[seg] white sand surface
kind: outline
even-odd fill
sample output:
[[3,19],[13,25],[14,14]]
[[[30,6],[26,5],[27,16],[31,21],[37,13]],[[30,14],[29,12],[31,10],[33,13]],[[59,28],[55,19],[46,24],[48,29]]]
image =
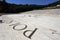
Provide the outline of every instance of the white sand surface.
[[[49,9],[49,10],[33,10],[34,11],[24,12],[24,13],[20,13],[20,14],[9,14],[9,15],[3,15],[3,16],[1,16],[4,23],[0,23],[0,40],[60,40],[60,9]],[[37,28],[37,30],[35,31],[35,33],[31,36],[31,39],[27,37],[26,36],[29,36],[32,33],[32,31],[34,31],[35,28]],[[26,30],[30,30],[30,31],[28,31],[25,33],[26,34],[26,36],[23,34]],[[13,27],[15,25],[16,30],[15,29],[13,29]],[[25,28],[24,30],[19,30],[19,29],[22,29]],[[24,27],[27,25],[27,28]],[[31,30],[32,30],[32,31]]]

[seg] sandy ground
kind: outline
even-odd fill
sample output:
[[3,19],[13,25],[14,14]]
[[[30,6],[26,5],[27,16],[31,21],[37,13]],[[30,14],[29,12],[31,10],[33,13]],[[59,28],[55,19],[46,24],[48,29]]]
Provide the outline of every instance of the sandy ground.
[[[2,18],[2,19],[4,23],[0,23],[0,40],[60,40],[60,9],[50,9],[50,10],[33,10],[34,11],[24,12],[24,13],[20,13],[20,14],[9,14],[9,15],[3,15],[3,16],[1,16],[0,18]],[[35,28],[37,28],[37,30],[35,31],[34,35],[31,36],[31,39],[27,37],[26,36],[29,36],[34,31]],[[26,34],[26,36],[23,34],[26,30],[30,30],[30,31],[28,31],[25,33]],[[27,25],[27,28],[24,27]],[[12,28],[15,26],[15,29]],[[23,30],[19,30],[19,29],[23,29]],[[25,28],[24,30],[23,28]],[[15,29],[17,29],[15,30]],[[32,30],[32,31],[31,31]]]

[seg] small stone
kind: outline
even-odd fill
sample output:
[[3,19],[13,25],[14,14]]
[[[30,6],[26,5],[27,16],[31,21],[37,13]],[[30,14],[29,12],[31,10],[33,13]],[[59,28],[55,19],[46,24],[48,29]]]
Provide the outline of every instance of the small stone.
[[1,19],[0,22],[1,23],[3,23]]

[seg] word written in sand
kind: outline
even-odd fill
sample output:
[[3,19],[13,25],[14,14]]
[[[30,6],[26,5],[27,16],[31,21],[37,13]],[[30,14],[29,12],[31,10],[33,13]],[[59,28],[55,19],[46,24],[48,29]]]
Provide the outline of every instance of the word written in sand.
[[[27,25],[18,23],[14,23],[16,24],[12,24],[8,26],[13,26],[13,29],[18,31],[22,30],[25,30],[24,32],[23,33],[24,36],[30,39],[31,39],[31,38],[35,32],[36,32],[38,28],[33,29],[35,30],[26,30],[24,29],[27,29]],[[24,25],[24,28],[20,29],[16,29],[17,25],[18,27],[20,25]],[[27,32],[31,32],[30,35],[26,35]]]

